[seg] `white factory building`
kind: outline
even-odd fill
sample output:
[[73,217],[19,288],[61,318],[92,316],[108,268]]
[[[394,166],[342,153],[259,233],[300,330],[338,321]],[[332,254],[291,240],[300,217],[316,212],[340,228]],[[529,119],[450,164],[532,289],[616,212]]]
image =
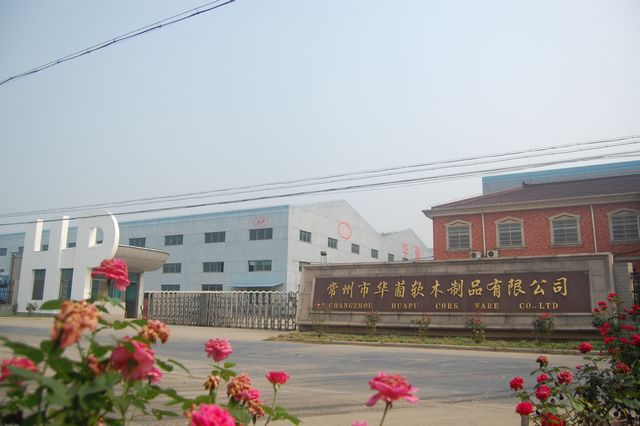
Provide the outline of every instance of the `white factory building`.
[[[120,244],[161,250],[170,253],[162,269],[145,273],[144,290],[198,291],[203,290],[268,290],[297,291],[304,264],[319,263],[397,262],[399,261],[431,258],[432,252],[411,229],[380,234],[344,200],[304,205],[289,205],[214,213],[120,222]],[[9,273],[12,252],[20,252],[24,242],[24,234],[0,235],[0,279]],[[68,245],[73,248],[75,239],[74,229],[69,229]],[[43,235],[43,249],[48,248],[46,231]]]

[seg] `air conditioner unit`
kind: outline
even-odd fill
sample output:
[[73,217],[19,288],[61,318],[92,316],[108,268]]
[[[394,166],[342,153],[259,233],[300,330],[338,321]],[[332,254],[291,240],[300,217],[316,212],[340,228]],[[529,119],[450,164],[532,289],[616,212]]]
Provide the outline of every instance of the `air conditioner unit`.
[[482,256],[481,252],[477,251],[473,251],[469,252],[469,258],[472,259],[480,259]]
[[487,250],[486,256],[488,257],[486,258],[497,258],[499,255],[498,250],[494,249],[492,250]]

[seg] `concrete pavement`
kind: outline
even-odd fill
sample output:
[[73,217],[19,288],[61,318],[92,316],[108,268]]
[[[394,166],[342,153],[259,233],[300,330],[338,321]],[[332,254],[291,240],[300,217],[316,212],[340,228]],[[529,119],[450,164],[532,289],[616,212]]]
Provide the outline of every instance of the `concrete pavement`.
[[[282,333],[278,331],[171,326],[170,343],[154,347],[162,359],[175,358],[185,363],[192,373],[191,377],[179,370],[166,374],[162,384],[189,396],[203,393],[202,382],[211,368],[202,348],[203,342],[212,337],[228,338],[235,349],[230,360],[238,363],[236,371],[249,373],[267,401],[271,399],[269,384],[264,379],[265,372],[271,370],[284,370],[290,372],[292,378],[278,395],[278,403],[303,420],[303,424],[311,426],[348,425],[357,420],[367,420],[371,426],[379,424],[384,408],[383,403],[368,409],[364,404],[373,393],[368,387],[367,382],[380,365],[391,364],[394,359],[400,364],[393,371],[407,376],[412,384],[421,388],[418,394],[421,400],[414,405],[400,400],[387,415],[386,425],[520,425],[520,420],[514,411],[517,401],[511,398],[507,389],[502,390],[503,385],[515,370],[526,376],[534,367],[532,354],[504,354],[491,352],[404,348],[370,348],[324,345],[307,345],[278,342],[263,342],[265,338]],[[51,318],[0,318],[0,335],[33,344],[48,335]],[[473,377],[460,369],[473,361],[487,359],[487,365],[497,364],[494,370],[489,371],[483,366],[484,373]],[[185,424],[184,419],[161,421],[144,420],[135,424]],[[482,380],[493,383],[497,380],[497,390],[484,391]],[[441,374],[452,377],[451,382],[435,376],[434,369],[444,369]],[[502,365],[506,370],[502,377],[495,377]],[[563,356],[564,363],[573,362],[571,357]],[[6,357],[6,348],[0,348],[0,355]]]

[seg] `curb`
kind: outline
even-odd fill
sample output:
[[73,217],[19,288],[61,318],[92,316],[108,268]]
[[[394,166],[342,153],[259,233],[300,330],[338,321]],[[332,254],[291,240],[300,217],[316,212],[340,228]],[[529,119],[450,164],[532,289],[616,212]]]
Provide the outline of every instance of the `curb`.
[[[287,340],[283,342],[294,343],[314,344],[323,345],[345,345],[360,346],[383,347],[409,348],[442,349],[476,351],[502,352],[513,353],[555,354],[574,355],[580,355],[580,352],[576,350],[556,349],[515,348],[484,346],[471,346],[438,344],[392,343],[370,342],[330,341],[325,342],[298,340]],[[268,340],[277,342],[283,340]]]

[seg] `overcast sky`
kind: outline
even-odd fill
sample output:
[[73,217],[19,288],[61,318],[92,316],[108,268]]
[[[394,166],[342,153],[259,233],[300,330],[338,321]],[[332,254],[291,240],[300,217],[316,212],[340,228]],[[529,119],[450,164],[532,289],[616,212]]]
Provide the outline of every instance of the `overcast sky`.
[[[142,198],[419,163],[640,134],[640,1],[476,1],[238,0],[230,5],[1,86],[0,91],[0,133],[3,182],[0,213]],[[49,1],[7,0],[0,2],[0,80],[204,3],[193,1]],[[345,198],[381,233],[412,227],[428,246],[432,245],[431,223],[420,211],[434,205],[481,193],[481,178],[476,178],[373,191],[301,197],[174,212],[180,214]]]

